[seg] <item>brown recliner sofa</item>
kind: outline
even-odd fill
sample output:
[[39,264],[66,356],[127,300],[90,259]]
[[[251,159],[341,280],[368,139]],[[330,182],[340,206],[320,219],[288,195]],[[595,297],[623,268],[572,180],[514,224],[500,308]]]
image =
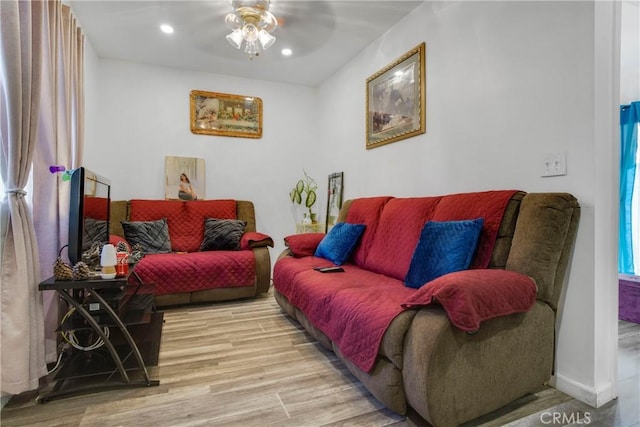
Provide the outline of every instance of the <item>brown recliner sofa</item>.
[[[339,282],[337,289],[352,285],[348,275],[363,268],[362,240],[349,261],[344,265],[346,273],[313,276],[296,264],[310,266],[321,262],[313,257],[295,255],[291,249],[284,250],[275,264],[273,281],[275,297],[284,312],[295,319],[319,342],[336,353],[341,360],[380,402],[397,413],[406,414],[411,408],[435,427],[455,426],[491,412],[543,386],[551,377],[554,365],[556,312],[572,254],[581,210],[576,199],[568,193],[527,193],[519,191],[513,194],[507,202],[487,268],[509,270],[534,279],[532,307],[527,311],[484,320],[477,331],[470,333],[455,327],[443,307],[437,303],[404,310],[393,319],[382,336],[373,367],[366,372],[344,355],[336,343],[311,321],[307,313],[292,303],[278,288],[295,280],[298,291],[304,292],[304,278]],[[353,201],[347,201],[340,212],[339,221],[349,221]],[[375,245],[375,236],[362,237],[367,246]],[[483,193],[473,193],[472,198],[485,197]],[[367,224],[375,235],[374,224]],[[384,216],[384,205],[379,216]]]
[[[112,236],[125,237],[122,222],[131,220],[133,210],[138,209],[134,217],[146,220],[155,220],[167,218],[169,234],[176,238],[178,224],[193,223],[193,236],[184,230],[175,240],[184,244],[185,239],[190,240],[193,251],[188,253],[183,249],[173,249],[175,253],[146,255],[135,268],[144,284],[154,284],[154,278],[164,282],[164,287],[156,286],[154,300],[155,306],[164,306],[221,301],[251,297],[268,292],[271,279],[271,264],[268,246],[273,247],[273,242],[270,237],[256,232],[256,225],[254,204],[250,201],[236,200],[214,200],[192,201],[166,200],[122,200],[111,202],[110,215],[110,232]],[[203,238],[203,223],[207,217],[215,217],[220,210],[220,204],[235,211],[227,214],[226,218],[231,218],[246,222],[244,237],[250,237],[258,240],[249,239],[240,251],[215,251],[199,252],[197,248]],[[221,284],[219,278],[223,275],[227,275],[227,281]],[[136,283],[137,279],[131,276],[130,283]],[[149,269],[148,261],[153,261],[154,266]],[[162,270],[157,275],[154,269]],[[228,263],[228,268],[224,268],[224,263]],[[242,262],[235,262],[241,258]],[[222,263],[222,269],[218,266]]]

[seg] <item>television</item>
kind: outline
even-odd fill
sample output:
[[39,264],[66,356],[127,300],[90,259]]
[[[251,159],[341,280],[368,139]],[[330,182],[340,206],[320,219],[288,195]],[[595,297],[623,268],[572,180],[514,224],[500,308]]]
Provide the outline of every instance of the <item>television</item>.
[[[109,242],[110,198],[111,185],[110,180],[83,167],[72,170],[70,181],[70,202],[68,236],[68,257],[72,265],[83,260],[83,254],[91,249],[94,244],[101,246]],[[90,268],[97,268],[97,265],[89,265]]]

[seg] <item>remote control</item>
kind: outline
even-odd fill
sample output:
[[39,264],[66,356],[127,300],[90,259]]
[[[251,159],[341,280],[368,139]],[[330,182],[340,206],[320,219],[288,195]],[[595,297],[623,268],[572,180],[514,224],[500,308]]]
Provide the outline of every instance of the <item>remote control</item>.
[[314,268],[315,270],[323,273],[340,272],[344,272],[344,269],[341,267],[336,267],[318,267]]

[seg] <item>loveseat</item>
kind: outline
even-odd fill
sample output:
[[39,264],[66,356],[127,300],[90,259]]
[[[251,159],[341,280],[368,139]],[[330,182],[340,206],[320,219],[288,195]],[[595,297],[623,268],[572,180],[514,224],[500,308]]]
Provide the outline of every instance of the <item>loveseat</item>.
[[[436,427],[455,426],[493,411],[543,386],[551,377],[554,366],[556,312],[574,245],[580,211],[579,203],[572,195],[564,193],[527,193],[520,191],[488,191],[483,192],[412,198],[376,197],[351,200],[343,204],[336,227],[341,224],[364,226],[354,246],[344,245],[345,227],[332,236],[334,228],[326,235],[316,233],[293,235],[285,238],[286,249],[274,265],[273,282],[275,298],[285,313],[296,320],[318,341],[333,352],[379,401],[399,414],[415,413]],[[462,229],[476,229],[481,228],[475,239],[463,244],[457,233]],[[327,274],[315,270],[338,262],[344,271]],[[450,258],[463,260],[462,265],[449,265]],[[337,246],[337,259],[331,258]],[[440,271],[443,265],[451,271]]]
[[126,201],[111,201],[110,230],[113,244],[124,238],[132,246],[140,239],[150,240],[143,243],[145,255],[135,266],[136,276],[132,275],[129,282],[135,283],[140,278],[144,284],[154,284],[154,303],[160,306],[219,301],[251,297],[269,291],[271,268],[268,246],[274,247],[270,236],[256,232],[255,212],[253,203],[249,201],[233,200],[203,200],[195,201],[134,199]]

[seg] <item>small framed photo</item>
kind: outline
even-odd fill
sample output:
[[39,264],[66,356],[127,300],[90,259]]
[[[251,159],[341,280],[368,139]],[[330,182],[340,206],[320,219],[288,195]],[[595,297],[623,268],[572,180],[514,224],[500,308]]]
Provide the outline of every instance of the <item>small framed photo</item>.
[[256,97],[244,96],[194,90],[190,94],[190,122],[191,132],[197,134],[252,138],[262,138],[262,100]]
[[423,42],[384,68],[368,78],[366,84],[366,118],[367,122],[366,141],[366,148],[369,149],[421,134],[426,131],[425,120],[426,116],[425,101],[425,43]]
[[331,228],[336,224],[340,210],[342,206],[343,182],[343,171],[329,175],[328,186],[327,208],[325,232],[328,233]]
[[171,200],[172,199],[189,201],[194,200],[201,200],[205,199],[205,161],[201,158],[165,156],[165,199]]

